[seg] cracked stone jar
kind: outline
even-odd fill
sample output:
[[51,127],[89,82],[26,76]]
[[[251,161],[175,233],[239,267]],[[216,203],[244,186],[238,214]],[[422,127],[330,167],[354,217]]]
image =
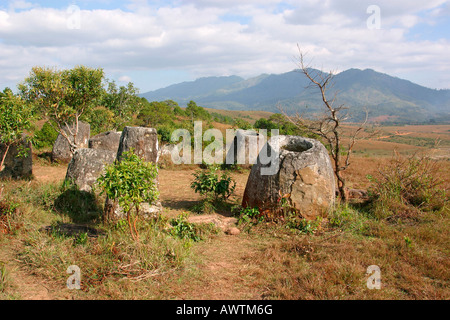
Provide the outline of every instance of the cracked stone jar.
[[330,208],[335,204],[335,180],[334,173],[330,158],[326,149],[318,140],[306,138],[299,136],[287,136],[279,135],[271,138],[261,150],[258,156],[257,163],[252,166],[243,196],[243,207],[258,207],[261,212],[269,210],[273,212],[280,209],[282,198],[303,217],[307,219],[313,219],[319,216],[326,216]]

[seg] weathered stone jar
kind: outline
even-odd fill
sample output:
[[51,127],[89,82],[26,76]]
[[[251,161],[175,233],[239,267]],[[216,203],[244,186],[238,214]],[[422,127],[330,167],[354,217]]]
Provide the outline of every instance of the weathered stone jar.
[[104,171],[106,165],[112,164],[116,158],[116,152],[99,149],[91,149],[85,148],[76,150],[74,155],[69,163],[65,179],[75,184],[80,191],[90,192],[97,180]]
[[[251,170],[244,193],[243,202],[243,207],[257,207],[261,210],[273,209],[279,206],[280,195],[289,195],[290,203],[304,218],[313,219],[320,215],[326,215],[329,208],[335,203],[335,182],[334,173],[327,150],[320,141],[299,136],[273,136],[261,150],[256,163]],[[263,152],[269,155],[271,163],[267,165],[267,161],[262,161]],[[275,166],[268,175],[263,172],[270,166]]]
[[[16,143],[12,144],[9,148],[9,150],[5,144],[0,144],[0,159],[1,159],[5,156],[4,162],[2,168],[0,168],[0,178],[25,179],[32,178],[32,146],[31,141],[26,134],[22,134],[22,139]],[[7,152],[6,157],[5,152]]]
[[[52,161],[57,161],[67,163],[71,160],[73,155],[71,152],[70,146],[66,138],[60,133],[57,138],[54,144],[52,151]],[[76,143],[79,148],[88,148],[88,143],[90,136],[90,124],[80,121],[78,123],[78,132],[76,136]],[[76,131],[75,124],[68,127],[64,125],[63,129],[66,133],[71,141],[73,142],[75,138],[71,133]]]
[[117,153],[118,148],[119,146],[121,134],[123,132],[109,131],[97,135],[89,139],[89,148],[94,149],[108,150]]

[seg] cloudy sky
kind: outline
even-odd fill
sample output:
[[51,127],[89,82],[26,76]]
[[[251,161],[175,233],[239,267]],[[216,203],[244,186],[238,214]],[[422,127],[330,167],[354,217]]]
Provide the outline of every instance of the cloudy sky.
[[431,88],[450,88],[450,0],[223,0],[177,0],[167,1],[133,0],[124,1],[106,0],[74,0],[50,1],[0,0],[0,90],[7,86],[13,88],[28,75],[31,68],[37,65],[69,69],[80,64],[105,69],[106,77],[124,85],[130,80],[143,92],[204,76],[237,75],[247,78],[264,73],[282,73],[297,68],[298,45],[306,55],[307,61],[311,66],[328,71],[340,72],[349,68],[368,68],[412,81]]

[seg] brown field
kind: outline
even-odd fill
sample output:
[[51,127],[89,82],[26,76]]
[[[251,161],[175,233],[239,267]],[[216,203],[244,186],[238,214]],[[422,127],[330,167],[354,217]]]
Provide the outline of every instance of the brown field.
[[273,114],[272,112],[264,111],[251,111],[229,110],[224,110],[208,108],[203,108],[206,110],[211,113],[216,112],[216,113],[232,117],[233,118],[241,118],[246,120],[250,123],[253,124],[253,123],[261,118],[268,118]]
[[[404,223],[390,223],[368,218],[354,209],[348,209],[355,216],[350,229],[330,228],[326,218],[314,235],[291,233],[284,227],[264,223],[237,235],[228,235],[222,232],[212,235],[206,240],[192,244],[182,264],[164,272],[135,281],[125,275],[120,281],[106,273],[101,280],[93,276],[101,273],[101,264],[84,278],[90,284],[86,290],[70,290],[65,287],[67,265],[81,263],[96,265],[98,259],[109,256],[116,249],[132,247],[125,239],[104,247],[99,238],[90,240],[88,245],[75,247],[67,240],[52,240],[50,236],[40,234],[35,230],[58,221],[71,222],[70,218],[48,210],[33,208],[25,202],[22,206],[24,218],[22,227],[13,235],[0,235],[0,267],[7,276],[4,285],[0,282],[0,299],[221,299],[281,299],[286,300],[347,299],[450,299],[450,219],[448,210],[440,213],[424,213],[420,219]],[[379,169],[387,164],[395,152],[406,154],[422,153],[437,156],[445,189],[450,188],[450,157],[448,145],[450,141],[450,126],[436,126],[381,127],[382,137],[410,131],[407,136],[416,138],[403,143],[374,139],[358,141],[350,166],[345,173],[349,188],[366,189],[370,184],[366,176],[376,174]],[[184,167],[169,166],[159,171],[160,196],[163,207],[162,215],[170,218],[189,212],[189,222],[215,222],[222,226],[233,225],[236,221],[228,210],[219,210],[212,214],[196,214],[189,211],[201,199],[189,186],[198,167],[193,165]],[[51,165],[46,155],[36,155],[33,169],[35,180],[28,182],[8,182],[5,188],[9,190],[38,188],[60,184],[65,177],[66,165]],[[380,290],[368,290],[366,270],[369,265],[377,265],[381,268],[382,286]],[[249,171],[243,170],[231,173],[237,184],[232,203],[239,204],[242,198]],[[413,145],[422,138],[442,140],[441,144],[432,147]],[[124,267],[124,262],[107,260],[116,267]],[[80,260],[76,260],[65,252],[70,252]]]

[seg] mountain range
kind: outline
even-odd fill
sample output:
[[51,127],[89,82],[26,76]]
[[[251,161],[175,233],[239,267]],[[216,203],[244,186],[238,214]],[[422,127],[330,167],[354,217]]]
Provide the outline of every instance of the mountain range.
[[[204,77],[193,81],[184,82],[141,94],[149,101],[175,100],[182,107],[192,100],[202,107],[230,110],[255,110],[279,112],[280,108],[288,113],[298,113],[308,116],[322,112],[324,108],[319,90],[315,88],[299,69],[280,74],[264,74],[248,79],[237,76]],[[424,87],[406,80],[395,77],[369,69],[350,69],[334,75],[332,85],[327,92],[327,96],[330,100],[336,93],[336,104],[345,105],[351,120],[357,121],[364,117],[367,108],[371,120],[383,122],[440,122],[450,122],[450,90],[446,89],[437,90]],[[310,73],[319,75],[320,71],[313,69],[309,69]]]

